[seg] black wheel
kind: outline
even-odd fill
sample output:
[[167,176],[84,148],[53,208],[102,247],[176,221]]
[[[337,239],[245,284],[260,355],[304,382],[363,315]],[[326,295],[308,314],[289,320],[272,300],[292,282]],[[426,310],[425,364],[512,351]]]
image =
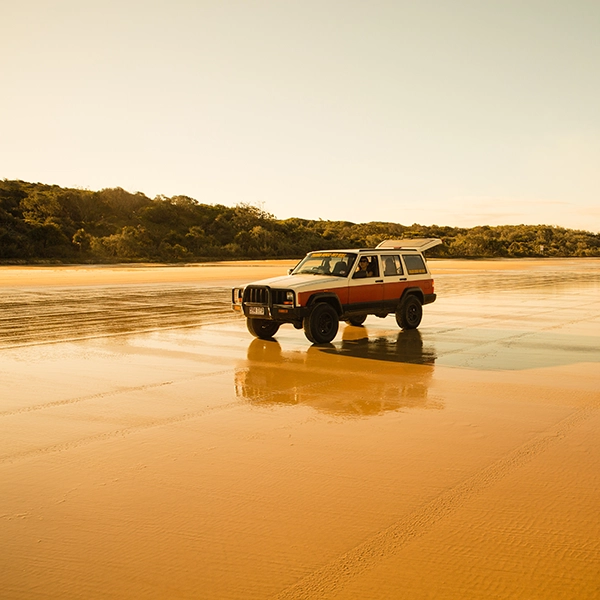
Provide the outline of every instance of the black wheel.
[[351,317],[347,319],[347,323],[353,326],[362,326],[366,319],[366,315],[361,315],[363,316],[357,316]]
[[249,332],[254,336],[261,339],[270,339],[276,334],[281,324],[270,320],[247,318],[247,327]]
[[312,343],[319,344],[329,343],[334,339],[338,331],[339,323],[338,314],[332,306],[324,302],[319,302],[313,309],[309,315],[305,318],[303,323],[305,335]]
[[400,304],[396,312],[396,320],[399,326],[404,330],[416,329],[420,324],[422,317],[422,307],[421,303],[417,297],[413,295],[409,295]]

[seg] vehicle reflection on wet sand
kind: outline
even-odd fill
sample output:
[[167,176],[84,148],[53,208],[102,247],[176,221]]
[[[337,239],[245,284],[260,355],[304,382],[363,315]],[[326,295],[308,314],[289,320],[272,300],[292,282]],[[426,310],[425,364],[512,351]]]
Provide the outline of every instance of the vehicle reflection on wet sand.
[[366,326],[357,327],[346,326],[342,333],[341,344],[337,346],[331,345],[323,348],[324,353],[333,353],[344,356],[400,363],[405,363],[425,365],[434,365],[437,357],[434,341],[425,342],[422,332],[418,330],[399,331],[390,335],[381,335],[377,329],[373,330]]
[[235,371],[236,394],[256,405],[302,404],[327,413],[349,416],[370,416],[407,408],[443,408],[443,402],[428,398],[428,388],[432,377],[435,352],[431,347],[424,348],[420,333],[416,331],[402,332],[394,336],[369,339],[367,329],[349,326],[344,330],[341,347],[331,344],[324,347],[311,346],[305,352],[283,351],[278,341],[255,340],[250,343],[246,362]]

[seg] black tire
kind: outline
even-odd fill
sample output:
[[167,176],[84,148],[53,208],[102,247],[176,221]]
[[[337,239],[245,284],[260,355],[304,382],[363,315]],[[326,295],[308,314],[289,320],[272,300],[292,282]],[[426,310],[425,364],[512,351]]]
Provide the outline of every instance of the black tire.
[[247,327],[249,332],[254,336],[261,339],[271,339],[276,334],[281,324],[271,320],[248,318],[247,321]]
[[365,321],[367,317],[366,315],[361,315],[363,316],[354,316],[347,319],[347,323],[353,326],[362,326]]
[[408,295],[400,304],[396,312],[396,320],[399,326],[404,330],[416,329],[420,324],[422,317],[422,305],[419,299],[414,295]]
[[323,344],[331,342],[337,334],[339,326],[339,321],[338,314],[332,306],[324,302],[318,302],[308,316],[304,320],[303,324],[305,334],[309,341],[316,344]]

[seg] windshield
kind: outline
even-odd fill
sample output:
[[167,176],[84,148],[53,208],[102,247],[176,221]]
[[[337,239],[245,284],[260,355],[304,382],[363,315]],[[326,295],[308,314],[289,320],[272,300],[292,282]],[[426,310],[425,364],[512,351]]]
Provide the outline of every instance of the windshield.
[[296,267],[293,271],[291,275],[301,274],[328,275],[342,277],[347,277],[351,269],[356,258],[356,254],[352,253],[334,252],[315,252],[307,255]]

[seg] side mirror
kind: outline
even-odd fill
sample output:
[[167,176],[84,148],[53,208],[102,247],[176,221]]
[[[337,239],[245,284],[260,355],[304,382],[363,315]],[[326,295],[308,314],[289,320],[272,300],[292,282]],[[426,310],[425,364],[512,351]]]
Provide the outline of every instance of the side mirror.
[[294,270],[294,268],[289,268],[288,271],[288,275],[291,275]]

